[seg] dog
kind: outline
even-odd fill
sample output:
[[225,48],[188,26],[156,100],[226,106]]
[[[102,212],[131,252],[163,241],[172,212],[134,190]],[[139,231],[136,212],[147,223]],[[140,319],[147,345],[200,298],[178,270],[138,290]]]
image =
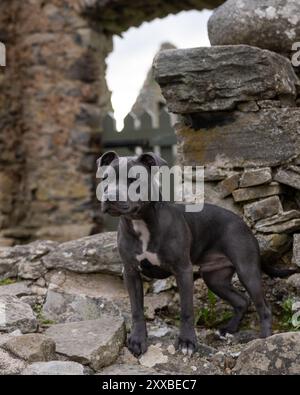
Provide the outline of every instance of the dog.
[[[128,172],[134,166],[142,166],[150,177],[151,168],[164,166],[167,162],[153,153],[145,153],[135,157],[120,157],[111,150],[97,160],[98,168],[106,168],[102,175],[104,181],[112,171],[118,176],[120,171],[126,166],[126,185],[116,184],[114,192],[117,199],[112,199],[107,187],[103,193],[102,211],[111,215],[120,217],[118,229],[118,248],[124,269],[123,273],[130,300],[132,316],[131,334],[128,338],[128,348],[136,357],[147,351],[147,331],[144,315],[142,274],[150,278],[162,279],[174,275],[176,280],[180,297],[180,327],[176,347],[185,354],[192,354],[196,351],[197,343],[194,325],[193,296],[193,265],[198,265],[203,279],[209,289],[215,294],[226,301],[233,307],[234,315],[226,325],[220,329],[222,335],[237,332],[241,321],[247,310],[250,299],[237,291],[232,285],[232,278],[235,272],[254,304],[260,319],[261,337],[265,338],[272,334],[272,316],[270,308],[266,302],[262,285],[260,252],[258,242],[245,222],[237,215],[226,209],[210,204],[204,204],[202,211],[196,212],[186,212],[184,205],[161,201],[135,201],[118,199],[133,181]],[[282,271],[269,268],[269,274],[283,276],[292,272]]]

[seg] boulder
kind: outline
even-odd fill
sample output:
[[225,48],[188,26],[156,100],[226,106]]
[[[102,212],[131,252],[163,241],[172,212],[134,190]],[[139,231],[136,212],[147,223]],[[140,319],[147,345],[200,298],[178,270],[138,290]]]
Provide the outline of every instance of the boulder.
[[233,197],[235,202],[242,202],[261,198],[279,194],[282,192],[281,186],[279,184],[275,183],[270,183],[272,184],[265,185],[246,188],[242,188],[238,189],[233,192]]
[[300,146],[300,136],[297,132],[300,122],[300,108],[273,108],[247,113],[237,112],[239,111],[214,113],[194,114],[190,127],[181,122],[176,125],[176,132],[178,140],[178,159],[182,165],[204,165],[211,168],[216,167],[226,170],[232,170],[233,168],[270,167],[278,166],[299,156]]
[[280,213],[269,218],[262,219],[255,224],[255,229],[260,232],[265,233],[290,233],[300,228],[300,211],[296,210],[292,210]]
[[0,331],[7,332],[11,332],[17,329],[20,329],[22,333],[28,333],[35,332],[37,328],[37,321],[32,309],[29,305],[22,302],[17,298],[13,296],[0,296]]
[[253,0],[249,1],[243,0],[227,0],[225,3],[215,10],[208,23],[208,29],[210,41],[212,45],[231,45],[246,44],[267,49],[287,55],[291,52],[292,46],[300,35],[300,4],[298,0]]
[[252,221],[256,221],[262,219],[275,215],[282,211],[283,211],[281,202],[278,196],[271,196],[273,197],[266,198],[253,203],[247,204],[244,207],[244,215],[249,219]]
[[293,235],[293,257],[292,259],[295,264],[300,267],[300,234],[297,234],[297,233]]
[[48,269],[64,269],[80,273],[104,273],[118,275],[120,276],[122,271],[122,264],[118,253],[117,244],[117,236],[116,232],[107,232],[60,244],[60,247],[45,256],[43,262]]
[[49,362],[38,362],[31,364],[25,369],[23,370],[22,375],[50,375],[54,376],[61,375],[85,375],[85,367],[80,364],[75,362],[65,361],[51,361]]
[[22,371],[26,366],[25,362],[17,359],[13,357],[7,352],[1,349],[0,350],[0,375],[16,375],[21,373]]
[[1,347],[18,358],[26,361],[31,363],[32,362],[48,361],[55,360],[55,344],[52,339],[48,338],[44,335],[35,333],[36,334],[27,334],[15,337],[10,337]]
[[66,271],[56,271],[48,276],[49,286],[45,303],[43,307],[43,317],[57,323],[81,321],[86,320],[93,320],[99,318],[104,314],[108,314],[114,316],[120,316],[120,311],[118,307],[128,304],[128,296],[122,280],[118,277],[101,274],[79,274]]
[[244,45],[227,45],[223,46],[183,49],[177,49],[159,52],[153,63],[155,77],[161,88],[170,112],[182,114],[191,114],[199,112],[220,111],[229,111],[235,109],[239,103],[257,100],[268,100],[280,97],[296,99],[296,87],[299,81],[289,60],[272,52]]
[[259,185],[269,183],[272,181],[272,175],[271,168],[260,168],[262,169],[257,169],[245,170],[240,179],[240,186],[241,188]]
[[300,167],[296,166],[288,166],[290,167],[281,168],[277,171],[273,179],[283,184],[287,185],[296,189],[300,190]]
[[124,320],[121,318],[104,316],[97,320],[86,321],[62,324],[54,325],[47,329],[45,334],[56,342],[56,352],[73,361],[88,365],[93,369],[98,371],[102,368],[111,364],[115,361],[125,340],[125,333]]
[[248,343],[242,351],[233,370],[236,374],[245,375],[292,375],[300,373],[300,332],[289,332],[285,333],[277,334],[265,339],[258,339]]

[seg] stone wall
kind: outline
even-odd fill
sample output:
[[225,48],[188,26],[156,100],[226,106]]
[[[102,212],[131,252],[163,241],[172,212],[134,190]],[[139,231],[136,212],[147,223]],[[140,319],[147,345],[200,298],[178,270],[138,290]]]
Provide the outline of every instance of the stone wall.
[[[179,162],[184,165],[205,165],[206,201],[218,204],[243,215],[246,222],[251,226],[259,241],[263,255],[273,263],[280,260],[291,264],[291,242],[294,233],[294,249],[299,249],[300,215],[299,197],[300,181],[300,119],[299,96],[300,81],[290,61],[291,48],[296,38],[300,38],[295,18],[300,14],[300,4],[292,0],[266,0],[262,2],[229,1],[215,11],[209,22],[210,38],[214,47],[165,51],[158,54],[154,62],[155,73],[170,111],[181,115],[181,121],[177,126]],[[283,42],[274,44],[274,32],[275,26]],[[222,26],[226,26],[225,36]],[[257,46],[243,45],[252,43]],[[278,49],[279,53],[269,50]],[[236,22],[244,20],[243,24]]]
[[21,2],[17,0],[2,0],[0,6],[0,40],[7,46],[7,68],[1,68],[0,87],[0,244],[6,245],[17,242],[25,242],[38,238],[67,240],[90,234],[101,230],[101,217],[95,197],[95,158],[101,154],[101,119],[111,107],[110,96],[105,79],[106,66],[105,59],[112,50],[112,35],[151,19],[187,9],[212,8],[224,2],[219,0],[154,1],[150,2],[143,0],[132,2],[121,0],[61,0]]

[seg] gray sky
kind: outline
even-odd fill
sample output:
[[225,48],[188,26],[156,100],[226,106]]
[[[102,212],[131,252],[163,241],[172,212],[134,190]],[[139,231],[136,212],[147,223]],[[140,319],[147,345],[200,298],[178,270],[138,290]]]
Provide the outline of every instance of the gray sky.
[[122,37],[114,36],[114,50],[107,59],[107,80],[109,88],[112,92],[112,102],[118,129],[122,128],[123,120],[133,105],[146,77],[147,72],[151,66],[154,56],[163,42],[170,42],[179,48],[185,48],[205,46],[210,46],[207,31],[207,22],[212,12],[205,10],[203,11],[190,11],[184,12],[174,15],[170,15],[162,19],[155,19],[149,23],[145,22],[138,28],[131,28],[122,35]]

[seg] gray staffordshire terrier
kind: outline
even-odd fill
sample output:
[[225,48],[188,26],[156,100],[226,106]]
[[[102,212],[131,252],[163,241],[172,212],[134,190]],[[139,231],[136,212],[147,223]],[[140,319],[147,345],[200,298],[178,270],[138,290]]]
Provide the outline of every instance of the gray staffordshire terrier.
[[[124,278],[129,294],[132,313],[132,329],[128,341],[128,348],[136,357],[147,351],[147,333],[144,315],[142,274],[151,278],[162,279],[174,275],[176,279],[180,297],[181,319],[177,348],[184,353],[192,354],[196,349],[197,344],[194,326],[193,295],[193,265],[198,265],[203,279],[211,291],[232,305],[235,314],[221,331],[222,335],[236,332],[249,304],[249,300],[232,286],[232,276],[236,272],[240,281],[247,291],[255,306],[259,316],[261,328],[261,338],[272,334],[271,311],[265,299],[262,284],[260,255],[258,243],[251,231],[239,216],[223,208],[210,204],[205,204],[201,212],[186,212],[184,204],[174,204],[163,201],[111,201],[107,194],[101,208],[103,212],[120,217],[118,232],[118,249],[124,265]],[[144,166],[150,174],[151,167],[166,165],[164,160],[152,153],[146,153],[136,157],[119,158],[115,152],[107,152],[97,161],[98,167],[108,166],[103,175],[104,180],[112,169],[119,175],[119,169],[126,164],[128,172],[133,165]],[[268,274],[283,276],[294,271],[271,269]],[[128,176],[126,186],[117,185],[116,194],[120,193],[120,188],[127,188],[133,180]],[[106,188],[104,195],[108,193]]]

